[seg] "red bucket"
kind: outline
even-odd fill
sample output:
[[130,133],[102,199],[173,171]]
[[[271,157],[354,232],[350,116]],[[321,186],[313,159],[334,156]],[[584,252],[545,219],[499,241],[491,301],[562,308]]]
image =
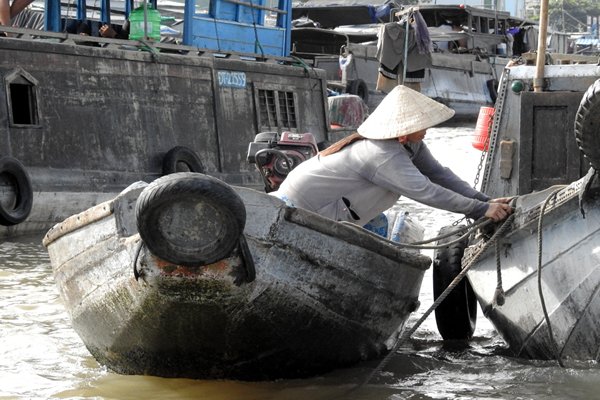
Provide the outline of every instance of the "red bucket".
[[478,117],[474,137],[472,143],[473,147],[481,151],[489,151],[489,137],[492,125],[494,112],[496,110],[492,107],[481,107]]

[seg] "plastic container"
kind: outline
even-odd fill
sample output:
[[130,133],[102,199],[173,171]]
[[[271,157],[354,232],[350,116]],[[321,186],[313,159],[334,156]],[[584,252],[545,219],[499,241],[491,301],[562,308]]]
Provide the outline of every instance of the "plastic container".
[[505,43],[500,43],[496,46],[497,54],[497,55],[506,56],[507,52],[507,44]]
[[473,147],[481,151],[489,151],[489,137],[493,120],[493,117],[495,109],[492,107],[481,107],[479,112],[472,144]]
[[[144,33],[144,7],[142,6],[135,9],[129,15],[130,27],[129,39],[135,40],[146,39],[146,35]],[[155,9],[149,6],[147,8],[147,37],[152,40],[160,41],[160,29],[161,17],[159,12]]]

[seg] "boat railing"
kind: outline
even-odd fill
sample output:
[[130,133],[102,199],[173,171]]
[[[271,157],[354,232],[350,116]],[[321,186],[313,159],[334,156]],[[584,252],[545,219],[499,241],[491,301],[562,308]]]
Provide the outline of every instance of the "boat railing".
[[252,61],[277,64],[298,64],[298,60],[293,57],[231,51],[225,51],[171,43],[167,43],[141,40],[117,39],[83,35],[24,28],[18,28],[0,25],[0,33],[5,32],[11,37],[5,38],[0,38],[0,40],[27,40],[51,42],[59,44],[64,44],[85,46],[97,49],[115,49],[134,52],[147,51],[153,54],[172,54],[197,57],[212,57],[222,59]]
[[[211,0],[208,9],[196,5],[196,0],[185,0],[184,5],[182,43],[189,46],[193,46],[226,52],[253,53],[272,56],[289,56],[291,46],[291,0],[278,0],[277,8],[264,5],[267,0]],[[63,15],[61,0],[45,0],[45,30],[57,32],[61,31]],[[100,0],[100,22],[110,25],[112,11],[109,0]],[[86,0],[77,0],[76,11],[79,20],[85,19]],[[131,0],[126,0],[124,14],[126,20],[133,13]],[[156,9],[156,4],[147,6],[144,1],[144,7],[152,7]],[[144,17],[147,18],[146,8]]]
[[[546,53],[547,64],[555,65],[576,64],[600,64],[600,57],[598,56],[575,54],[550,53]],[[521,58],[526,65],[535,65],[537,56],[537,53],[533,52],[529,52],[521,54]]]

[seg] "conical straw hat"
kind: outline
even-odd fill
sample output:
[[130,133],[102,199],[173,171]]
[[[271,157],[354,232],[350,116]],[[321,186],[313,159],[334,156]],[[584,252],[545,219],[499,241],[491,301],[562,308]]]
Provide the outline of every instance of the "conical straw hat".
[[454,114],[454,110],[414,90],[402,85],[398,85],[387,95],[375,110],[357,129],[358,133],[365,138],[374,139],[389,139],[407,135],[432,127],[451,118]]

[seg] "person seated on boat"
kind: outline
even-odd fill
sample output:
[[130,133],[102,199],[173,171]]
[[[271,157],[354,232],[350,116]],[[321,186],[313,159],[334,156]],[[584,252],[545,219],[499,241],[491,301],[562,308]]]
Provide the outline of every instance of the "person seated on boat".
[[128,39],[129,35],[129,20],[125,20],[125,21],[120,30],[114,28],[109,24],[103,24],[99,29],[99,34],[101,37],[108,38],[124,39]]
[[66,33],[76,34],[84,36],[91,36],[91,28],[89,24],[87,22],[79,20],[71,20],[67,25],[65,29]]
[[[468,44],[468,40],[466,36],[465,37],[457,40],[455,40],[449,43],[448,48],[450,51],[457,52],[462,52],[466,51]],[[462,25],[460,21],[456,20],[450,20],[450,24],[453,32],[466,32]]]
[[[65,29],[67,33],[77,34],[83,36],[92,36],[92,30],[90,25],[88,22],[80,20],[73,20],[68,23]],[[99,43],[91,41],[85,41],[79,43],[88,46],[96,47],[100,47]]]
[[[434,41],[433,43],[435,47],[439,51],[443,52],[447,52],[449,49],[449,42],[445,40],[440,40],[442,41]],[[453,27],[451,23],[447,21],[442,24],[436,29],[437,32],[445,34],[444,32],[449,32],[453,31]]]
[[335,143],[312,158],[300,164],[290,172],[277,191],[269,193],[287,202],[290,206],[307,209],[337,221],[347,221],[363,226],[394,205],[401,195],[433,207],[464,214],[469,218],[478,219],[484,216],[496,221],[506,218],[512,211],[507,198],[491,200],[488,196],[476,190],[435,159],[423,141],[427,129],[448,120],[455,112],[441,103],[400,84],[389,93],[375,110],[359,127],[355,133]]
[[[30,4],[34,1],[32,0],[14,0],[11,6],[10,0],[0,0],[0,25],[7,26],[11,26],[11,20],[15,17]],[[1,33],[0,32],[0,36],[6,36],[5,32]]]

